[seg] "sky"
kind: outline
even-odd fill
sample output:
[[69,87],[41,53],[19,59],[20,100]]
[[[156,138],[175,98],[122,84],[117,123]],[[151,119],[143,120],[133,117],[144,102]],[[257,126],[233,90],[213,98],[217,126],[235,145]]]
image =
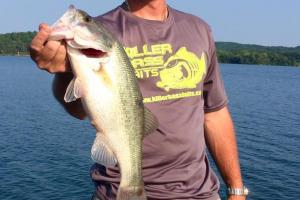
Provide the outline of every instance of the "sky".
[[[169,5],[179,10],[193,14],[205,20],[211,27],[216,41],[236,42],[246,44],[254,44],[270,46],[287,46],[289,47],[300,46],[300,0],[167,0]],[[55,22],[66,10],[71,3],[81,9],[87,11],[91,16],[96,16],[106,12],[121,4],[122,0],[33,0],[0,0],[1,4],[0,11],[0,33],[20,32],[37,30],[39,23],[44,22],[51,24]]]

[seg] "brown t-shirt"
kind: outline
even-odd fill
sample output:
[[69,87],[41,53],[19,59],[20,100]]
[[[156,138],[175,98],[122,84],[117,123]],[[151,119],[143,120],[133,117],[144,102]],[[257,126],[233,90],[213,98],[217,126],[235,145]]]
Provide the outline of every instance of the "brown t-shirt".
[[[223,82],[220,76],[220,71],[216,56],[216,51],[210,28],[205,22],[195,16],[181,12],[169,7],[169,16],[164,22],[142,19],[133,15],[125,10],[121,6],[97,18],[119,39],[123,45],[134,67],[144,99],[145,106],[151,110],[159,121],[159,129],[145,138],[143,144],[143,177],[148,199],[202,199],[213,200],[217,199],[219,184],[217,177],[210,168],[205,151],[205,144],[203,124],[204,120],[204,113],[219,110],[227,104],[227,99],[224,89]],[[115,199],[120,176],[118,168],[106,168],[97,164],[92,167],[91,175],[97,187],[97,194],[104,199]]]

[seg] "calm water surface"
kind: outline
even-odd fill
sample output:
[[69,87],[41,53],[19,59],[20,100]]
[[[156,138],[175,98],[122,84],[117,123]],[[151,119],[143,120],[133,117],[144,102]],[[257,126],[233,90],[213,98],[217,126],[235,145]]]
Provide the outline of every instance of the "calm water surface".
[[[0,57],[0,172],[0,199],[7,200],[13,199],[28,200],[51,199],[55,200],[84,199],[89,199],[94,188],[89,176],[89,168],[92,163],[89,156],[89,151],[94,135],[94,131],[87,121],[80,121],[73,119],[67,115],[54,99],[50,91],[52,76],[42,71],[39,71],[28,57]],[[245,182],[253,193],[248,199],[275,200],[289,200],[300,199],[300,112],[300,69],[289,67],[273,67],[238,65],[222,65],[222,70],[227,92],[230,100],[230,107],[237,131],[241,165]],[[224,186],[220,193],[224,196]]]

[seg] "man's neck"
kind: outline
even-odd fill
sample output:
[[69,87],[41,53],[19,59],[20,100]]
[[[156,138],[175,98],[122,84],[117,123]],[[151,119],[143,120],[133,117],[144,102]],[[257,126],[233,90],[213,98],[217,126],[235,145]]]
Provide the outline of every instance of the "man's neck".
[[167,4],[165,0],[127,0],[128,6],[128,10],[133,14],[141,18],[147,19],[150,20],[154,20],[163,21],[167,19],[168,15],[168,11]]

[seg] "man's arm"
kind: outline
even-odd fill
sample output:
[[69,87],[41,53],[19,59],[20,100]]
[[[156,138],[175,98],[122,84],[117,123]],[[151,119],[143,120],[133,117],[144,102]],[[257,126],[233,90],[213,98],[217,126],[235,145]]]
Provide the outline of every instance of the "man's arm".
[[[217,111],[208,113],[205,114],[205,137],[208,148],[212,155],[218,167],[224,181],[228,187],[239,188],[243,188],[243,183],[241,175],[237,146],[234,128],[233,123],[228,109],[229,108],[225,107]],[[233,195],[228,197],[229,200],[243,200],[247,198],[243,196],[235,196]]]
[[75,100],[77,101],[67,103],[64,101],[64,97],[66,90],[66,89],[68,86],[73,77],[73,74],[71,73],[65,72],[67,73],[59,73],[55,74],[55,75],[52,86],[53,95],[57,100],[65,109],[69,114],[78,119],[84,119],[86,116],[86,114],[81,103],[80,99]]
[[33,39],[30,46],[30,53],[32,60],[36,63],[39,68],[55,74],[52,87],[53,93],[55,97],[65,109],[69,114],[79,119],[84,119],[86,115],[79,100],[67,104],[64,100],[64,95],[69,83],[72,79],[73,75],[70,71],[70,66],[66,54],[66,50],[65,46],[63,42],[55,41],[48,41],[49,34],[51,33],[51,28],[46,24],[41,24],[39,27],[39,31]]

